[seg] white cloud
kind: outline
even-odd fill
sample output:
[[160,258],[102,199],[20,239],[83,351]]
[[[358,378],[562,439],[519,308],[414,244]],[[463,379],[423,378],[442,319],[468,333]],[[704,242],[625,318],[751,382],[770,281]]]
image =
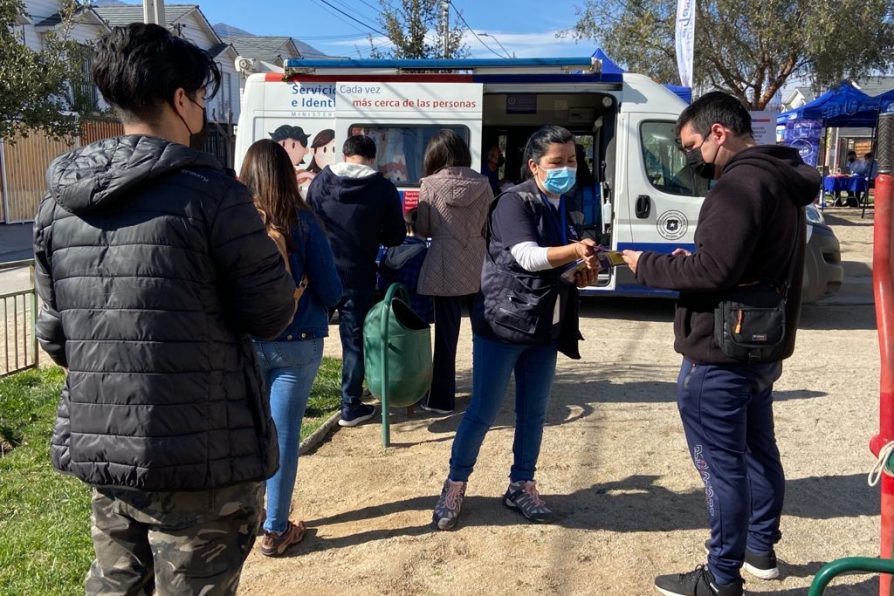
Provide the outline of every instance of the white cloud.
[[[550,57],[573,56],[590,56],[596,47],[590,42],[579,42],[569,37],[557,37],[558,29],[541,33],[519,33],[477,31],[483,42],[497,53],[504,54],[500,44],[510,53],[514,53],[518,57]],[[468,44],[473,57],[495,57],[495,54],[474,37],[470,31],[464,35],[464,42]],[[482,32],[489,34],[481,37]],[[495,43],[494,38],[501,43]]]

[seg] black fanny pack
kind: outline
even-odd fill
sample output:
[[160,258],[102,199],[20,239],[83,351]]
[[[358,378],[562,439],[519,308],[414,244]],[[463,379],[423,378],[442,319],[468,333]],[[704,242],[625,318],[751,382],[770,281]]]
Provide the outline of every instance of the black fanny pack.
[[740,362],[747,363],[773,362],[781,360],[785,350],[787,286],[780,289],[764,281],[753,284],[738,286],[725,294],[724,298],[714,310],[714,336],[715,342],[723,354]]

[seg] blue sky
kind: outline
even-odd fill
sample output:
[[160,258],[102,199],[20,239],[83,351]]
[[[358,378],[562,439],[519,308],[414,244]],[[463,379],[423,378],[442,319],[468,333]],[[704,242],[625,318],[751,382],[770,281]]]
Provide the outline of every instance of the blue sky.
[[[376,16],[380,7],[377,0],[199,0],[200,8],[212,24],[223,22],[257,35],[288,35],[310,44],[326,54],[357,57],[359,50],[365,57],[370,49],[366,34],[373,33],[370,29],[339,13],[326,2],[376,29],[380,29]],[[494,51],[487,49],[466,28],[466,41],[473,57],[496,57],[495,53],[505,54],[499,45],[520,57],[537,56],[589,56],[595,47],[593,41],[575,42],[570,38],[556,39],[556,32],[570,28],[576,23],[575,7],[583,1],[505,0],[453,0],[454,7],[462,12],[466,22],[477,34],[488,33],[480,39]],[[457,22],[456,12],[451,10],[451,22]]]

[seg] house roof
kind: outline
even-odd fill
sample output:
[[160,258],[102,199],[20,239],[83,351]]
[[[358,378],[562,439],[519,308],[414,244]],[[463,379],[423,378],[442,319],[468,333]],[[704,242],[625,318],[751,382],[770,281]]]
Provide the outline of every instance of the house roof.
[[217,44],[216,44],[207,50],[210,55],[215,58],[219,55],[224,52],[229,48],[233,50],[234,53],[238,55],[238,53],[231,43],[222,42]]
[[799,92],[804,99],[805,102],[809,102],[814,100],[818,96],[811,87],[804,86],[795,87],[797,92]]
[[[102,25],[108,28],[106,21],[97,13],[96,9],[88,6],[81,6],[75,13],[75,18],[79,20],[84,20],[93,21],[93,24]],[[62,14],[58,12],[34,24],[35,28],[40,29],[49,29],[54,28],[62,23]]]
[[267,62],[275,63],[278,57],[283,60],[290,58],[298,58],[302,56],[292,38],[284,36],[222,36],[223,40],[232,44],[241,56]]
[[[111,26],[123,26],[135,22],[143,22],[144,16],[143,7],[138,5],[117,5],[111,6],[95,7],[93,10],[107,22]],[[185,5],[169,4],[165,6],[165,18],[167,26],[171,26],[192,12],[199,9],[199,5]]]

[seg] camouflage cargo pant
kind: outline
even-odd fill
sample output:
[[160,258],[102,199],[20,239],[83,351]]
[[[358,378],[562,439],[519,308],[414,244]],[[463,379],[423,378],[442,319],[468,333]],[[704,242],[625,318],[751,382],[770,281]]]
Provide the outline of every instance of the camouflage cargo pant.
[[95,489],[92,501],[92,535],[96,557],[87,575],[85,594],[122,595],[150,594],[169,595],[235,595],[242,566],[252,547],[262,522],[263,483],[251,482],[213,490],[192,492],[149,492],[115,489]]

